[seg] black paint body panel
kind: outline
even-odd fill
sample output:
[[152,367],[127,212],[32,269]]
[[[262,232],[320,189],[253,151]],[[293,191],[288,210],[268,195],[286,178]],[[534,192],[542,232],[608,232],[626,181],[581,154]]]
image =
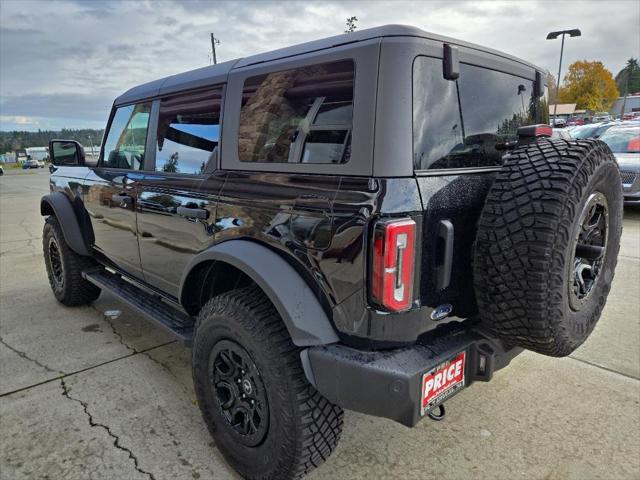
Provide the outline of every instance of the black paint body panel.
[[[536,67],[495,51],[407,27],[390,26],[358,32],[192,71],[133,88],[115,101],[112,119],[117,108],[137,102],[151,103],[142,170],[132,171],[98,167],[58,167],[51,177],[51,189],[66,194],[72,204],[86,242],[100,260],[173,302],[181,302],[189,277],[190,268],[213,247],[238,240],[251,241],[273,252],[299,274],[299,284],[290,285],[292,297],[302,284],[311,289],[341,341],[351,345],[378,348],[413,343],[422,334],[450,321],[456,322],[476,314],[472,280],[472,255],[477,221],[496,171],[437,172],[426,175],[414,172],[413,141],[412,65],[420,54],[442,59],[444,42],[459,48],[460,61],[527,78],[535,78]],[[243,82],[248,77],[326,62],[353,60],[355,67],[350,160],[344,163],[322,162],[240,162],[237,157]],[[159,104],[168,94],[222,87],[223,91],[215,155],[207,155],[199,174],[155,171]],[[412,309],[401,314],[378,311],[369,298],[370,235],[377,219],[408,218],[415,220],[417,239]],[[452,317],[432,320],[433,310],[451,303]],[[443,245],[442,222],[449,226],[449,244]],[[193,314],[199,305],[196,301],[184,309]],[[444,264],[451,274],[442,273]]]

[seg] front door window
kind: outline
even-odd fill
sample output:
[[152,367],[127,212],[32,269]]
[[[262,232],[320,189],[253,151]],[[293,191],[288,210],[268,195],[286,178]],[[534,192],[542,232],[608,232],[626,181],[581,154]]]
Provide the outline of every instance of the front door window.
[[120,107],[116,110],[104,145],[104,152],[102,166],[109,168],[113,168],[133,170],[143,170],[145,150],[151,103],[142,103]]

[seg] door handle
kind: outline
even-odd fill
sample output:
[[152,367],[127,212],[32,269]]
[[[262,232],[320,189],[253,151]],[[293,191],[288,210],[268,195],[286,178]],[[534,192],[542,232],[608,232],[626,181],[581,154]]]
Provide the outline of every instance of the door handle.
[[132,203],[133,199],[130,195],[123,193],[119,193],[121,194],[113,194],[111,198],[113,202],[120,204],[125,203],[123,204],[128,204]]
[[436,282],[437,290],[442,290],[446,288],[450,285],[453,261],[454,237],[454,227],[450,220],[441,220],[438,225],[437,254],[438,260],[436,270]]
[[176,210],[178,215],[188,218],[205,219],[209,218],[209,211],[203,208],[187,207],[179,206]]

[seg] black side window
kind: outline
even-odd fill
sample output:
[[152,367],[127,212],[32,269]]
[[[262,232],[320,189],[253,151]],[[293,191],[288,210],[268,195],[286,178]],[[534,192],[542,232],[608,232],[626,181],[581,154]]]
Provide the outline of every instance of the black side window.
[[146,103],[117,107],[104,143],[104,154],[102,166],[112,168],[139,170],[143,168],[144,162],[145,149],[151,104]]
[[349,160],[353,110],[354,62],[347,60],[276,72],[248,78],[244,83],[239,132],[239,159],[244,162],[293,163],[345,163]]
[[222,87],[208,89],[164,98],[160,101],[156,150],[156,171],[192,174],[200,174],[204,172],[207,165],[218,153],[220,129],[220,111],[222,95]]
[[534,95],[533,81],[509,74],[467,64],[461,64],[460,78],[456,81],[445,80],[442,75],[442,61],[436,58],[417,57],[414,67],[414,96],[413,100],[414,142],[414,166],[416,170],[451,168],[498,166],[502,164],[505,152],[504,145],[516,139],[518,127],[536,123],[537,112],[541,109]]

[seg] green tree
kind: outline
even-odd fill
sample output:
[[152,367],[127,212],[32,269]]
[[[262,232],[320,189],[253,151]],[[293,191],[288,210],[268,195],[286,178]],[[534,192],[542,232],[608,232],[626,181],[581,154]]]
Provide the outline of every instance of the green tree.
[[103,130],[87,129],[63,129],[59,131],[48,130],[28,131],[0,131],[0,153],[5,153],[19,149],[31,147],[47,147],[50,139],[63,139],[76,140],[86,147],[95,146],[99,147],[103,134]]
[[615,80],[619,91],[624,95],[632,93],[640,92],[640,66],[637,59],[633,58],[630,58],[624,68],[616,75]]
[[176,152],[171,155],[165,162],[162,168],[164,172],[175,173],[179,172],[178,163],[178,153]]
[[355,16],[351,16],[353,17],[348,17],[346,20],[346,29],[344,33],[350,33],[356,30],[357,28],[356,22],[358,21],[357,17]]
[[557,78],[551,73],[547,71],[546,76],[547,85],[549,96],[549,104],[552,105],[556,103],[558,99]]
[[594,111],[607,111],[619,96],[619,92],[615,81],[611,72],[605,68],[602,62],[582,60],[584,61],[577,61],[570,65],[568,73],[565,75],[563,83],[559,93],[559,97],[560,103],[576,103],[578,109],[586,109]]

